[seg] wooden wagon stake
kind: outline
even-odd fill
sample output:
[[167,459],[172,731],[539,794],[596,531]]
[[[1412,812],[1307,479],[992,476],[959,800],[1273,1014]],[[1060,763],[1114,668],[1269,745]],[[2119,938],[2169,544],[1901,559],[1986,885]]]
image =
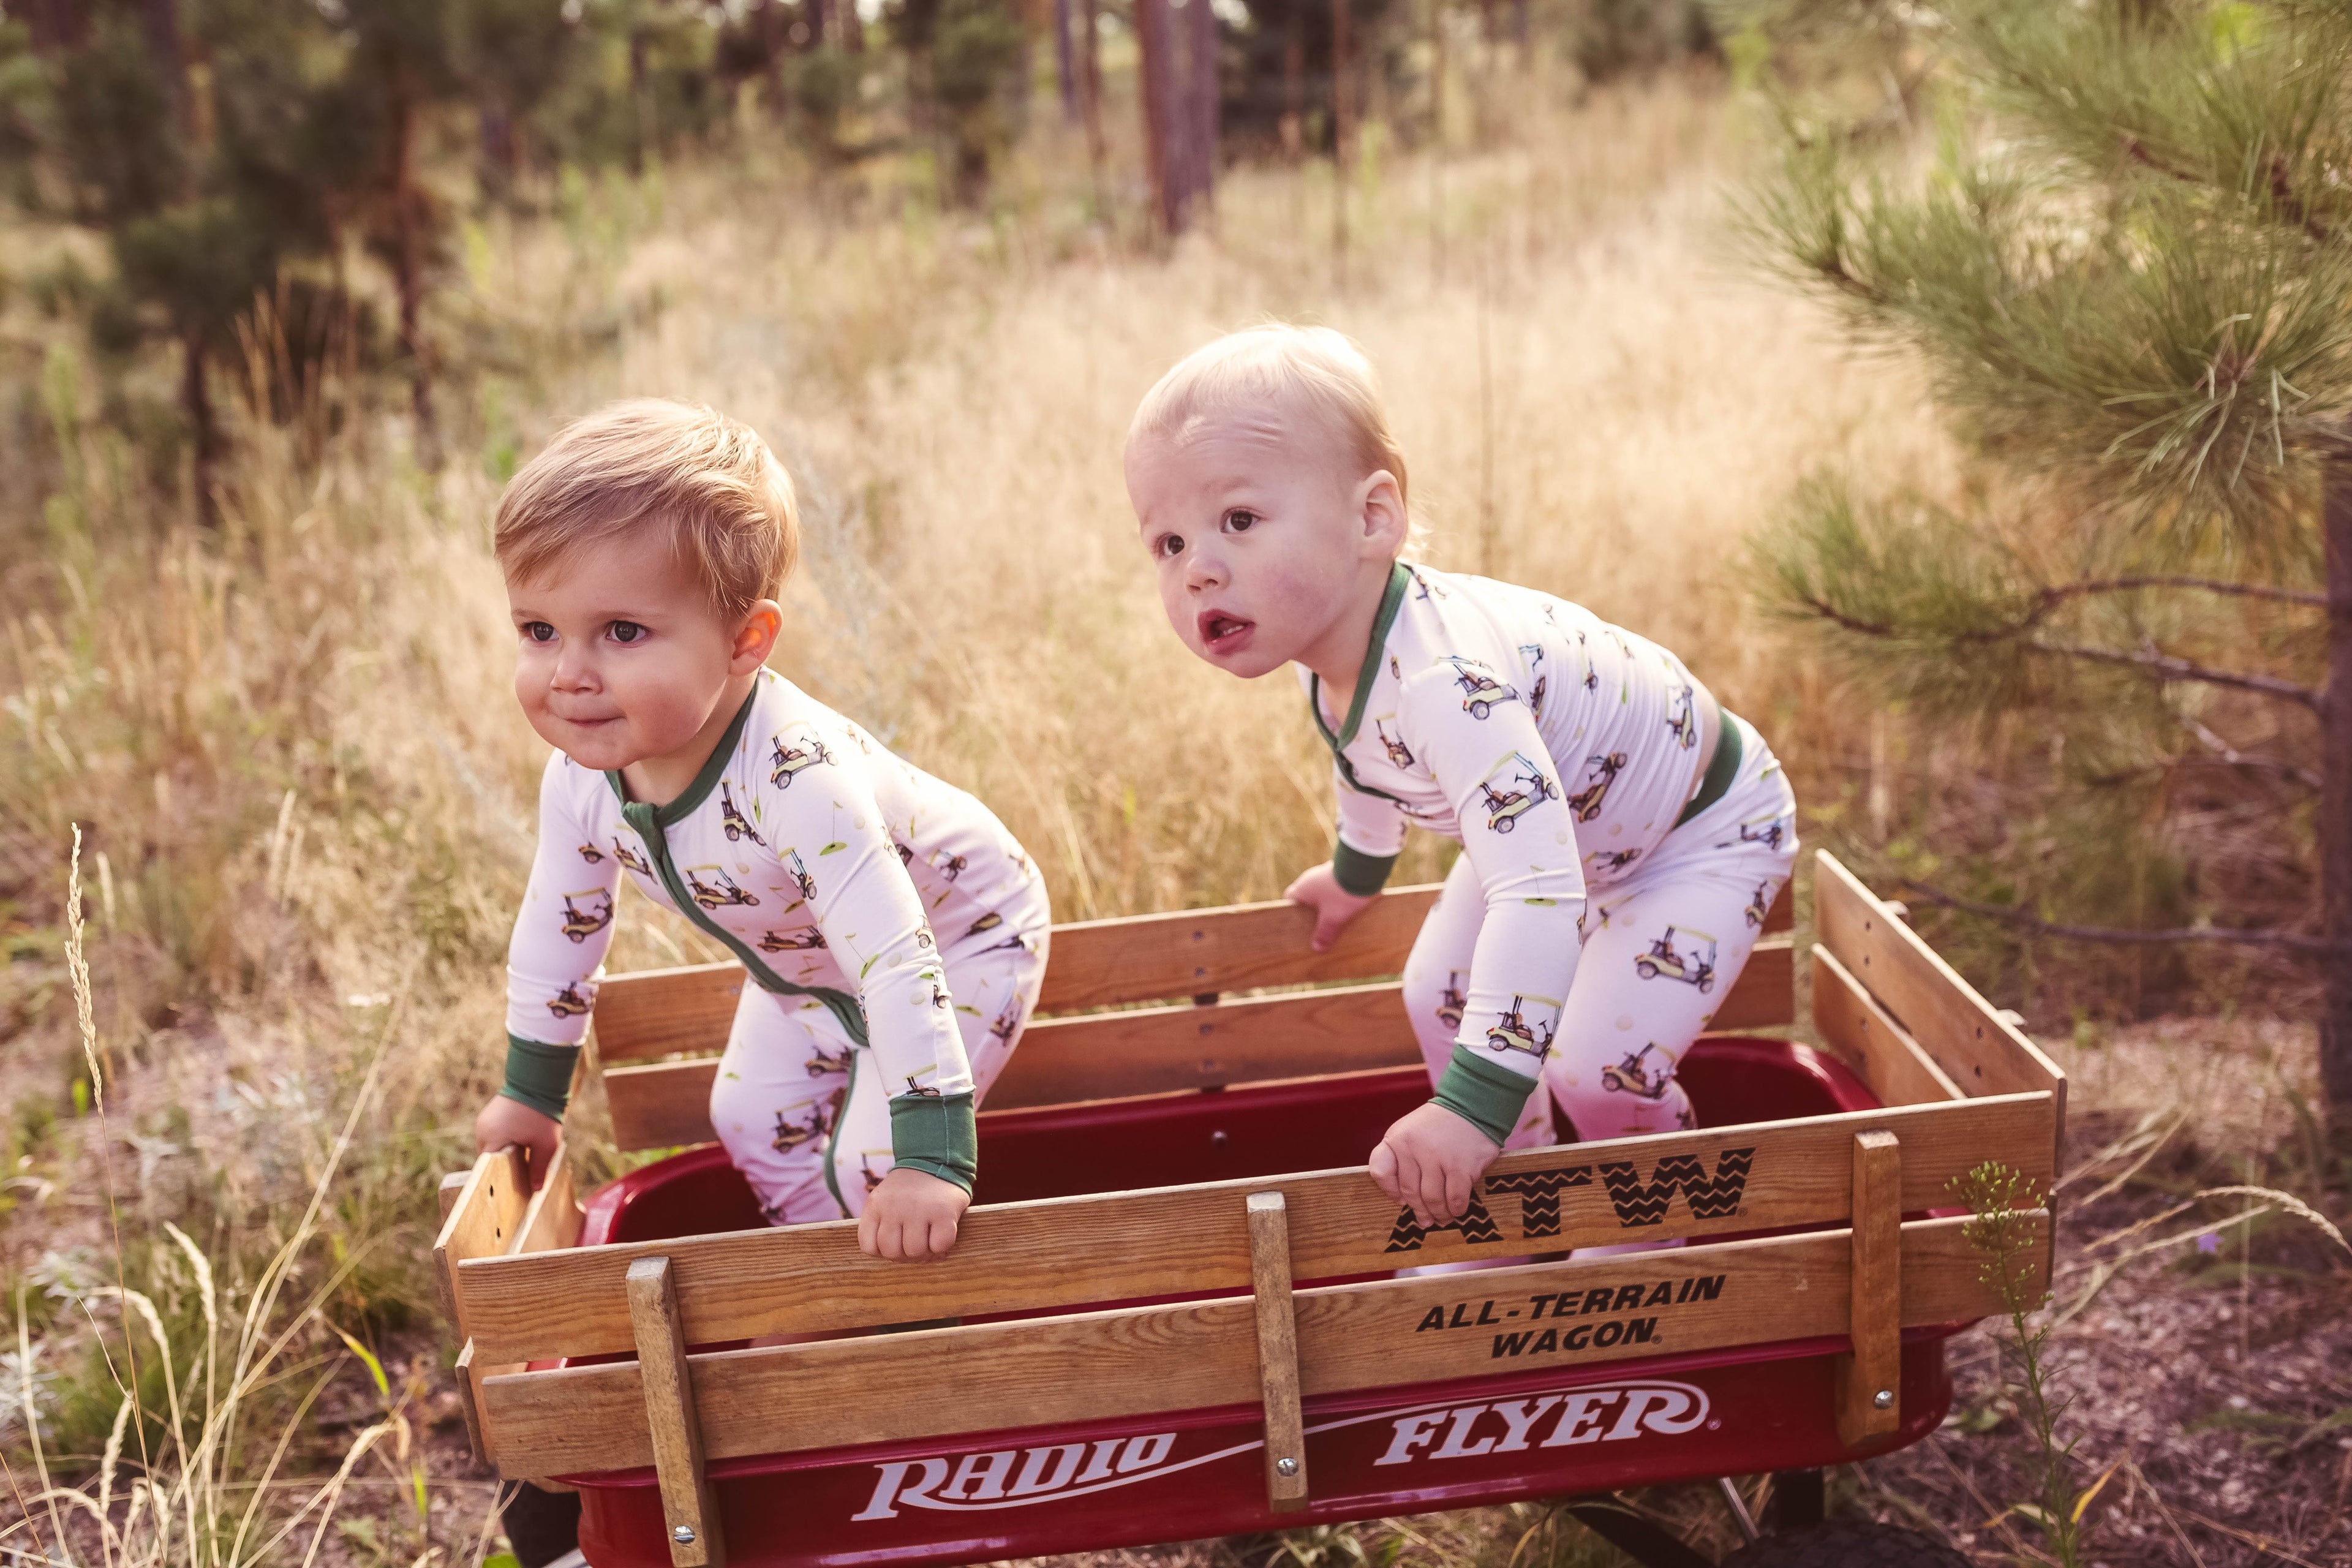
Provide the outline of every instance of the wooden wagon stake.
[[1307,1506],[1308,1493],[1286,1199],[1279,1192],[1253,1194],[1246,1200],[1259,1369],[1265,1415],[1265,1460],[1268,1506],[1275,1512],[1297,1511]]
[[715,1498],[708,1480],[702,1436],[695,1408],[686,1356],[687,1350],[670,1258],[657,1257],[637,1259],[626,1270],[626,1287],[671,1559],[675,1568],[723,1568],[725,1555]]
[[1894,1434],[1900,1426],[1901,1226],[1901,1146],[1895,1132],[1880,1130],[1854,1133],[1853,1152],[1850,1333],[1853,1351],[1838,1358],[1834,1385],[1837,1426],[1842,1439],[1850,1447]]

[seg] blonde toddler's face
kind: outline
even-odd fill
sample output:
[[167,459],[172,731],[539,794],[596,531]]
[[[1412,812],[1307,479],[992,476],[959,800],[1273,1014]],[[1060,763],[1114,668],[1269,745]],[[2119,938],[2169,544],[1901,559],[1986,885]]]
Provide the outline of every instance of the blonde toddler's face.
[[1364,546],[1361,488],[1342,471],[1332,437],[1312,422],[1274,407],[1225,411],[1205,416],[1180,440],[1144,436],[1129,445],[1125,474],[1142,542],[1155,563],[1163,607],[1176,634],[1199,658],[1229,673],[1250,679],[1311,655],[1349,608]]
[[713,609],[697,580],[663,542],[616,538],[578,550],[530,583],[507,582],[518,640],[516,695],[535,731],[582,766],[605,772],[686,751],[700,732],[724,692],[737,652],[737,637]]

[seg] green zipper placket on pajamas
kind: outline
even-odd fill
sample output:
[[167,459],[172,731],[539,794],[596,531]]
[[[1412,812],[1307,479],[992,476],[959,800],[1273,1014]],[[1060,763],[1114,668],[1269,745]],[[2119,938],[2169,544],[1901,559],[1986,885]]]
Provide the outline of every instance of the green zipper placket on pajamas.
[[1343,724],[1336,735],[1323,717],[1320,676],[1310,673],[1310,710],[1318,731],[1330,751],[1341,777],[1354,791],[1405,805],[1401,798],[1360,781],[1344,750],[1356,740],[1391,629],[1402,607],[1407,589],[1413,580],[1410,569],[1401,562],[1394,563],[1370,632],[1367,651]]
[[[828,1007],[859,1050],[868,1047],[869,1038],[862,1008],[856,997],[836,989],[799,985],[776,974],[757,952],[714,920],[695,899],[677,869],[667,841],[666,828],[689,816],[712,793],[735,752],[758,693],[756,683],[700,773],[681,795],[661,807],[631,799],[624,778],[617,770],[604,773],[619,802],[624,818],[645,845],[654,870],[681,914],[736,955],[752,980],[772,994],[813,997]],[[825,1181],[837,1204],[843,1204],[835,1171],[835,1158],[847,1104],[846,1090],[828,1138],[824,1165]],[[850,1058],[850,1089],[855,1087],[856,1054]]]

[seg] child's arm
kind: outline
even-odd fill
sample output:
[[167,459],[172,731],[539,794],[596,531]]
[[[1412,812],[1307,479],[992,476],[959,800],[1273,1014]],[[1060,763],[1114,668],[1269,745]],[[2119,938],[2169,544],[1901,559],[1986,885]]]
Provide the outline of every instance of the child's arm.
[[1485,894],[1486,910],[1474,952],[1461,1030],[1433,1101],[1396,1122],[1373,1157],[1372,1172],[1391,1195],[1413,1205],[1423,1225],[1451,1222],[1465,1211],[1473,1183],[1493,1160],[1537,1089],[1580,954],[1586,889],[1572,812],[1565,803],[1559,773],[1528,709],[1518,700],[1481,702],[1486,716],[1475,717],[1458,699],[1455,670],[1446,665],[1407,680],[1399,718],[1456,812],[1465,849]]
[[604,956],[609,948],[619,868],[611,847],[588,843],[564,800],[566,758],[553,753],[541,778],[538,846],[530,879],[510,938],[509,962],[508,1055],[505,1084],[477,1117],[478,1151],[520,1143],[529,1151],[530,1178],[535,1188],[551,1163]]
[[1379,894],[1402,846],[1406,822],[1395,802],[1364,792],[1350,784],[1335,764],[1334,784],[1339,820],[1333,858],[1303,872],[1285,891],[1285,899],[1312,908],[1317,917],[1310,946],[1315,952],[1328,950],[1344,927]]
[[[870,1254],[909,1262],[942,1258],[951,1247],[977,1175],[974,1084],[936,942],[917,888],[900,860],[857,756],[845,746],[825,775],[824,812],[812,813],[813,795],[770,795],[767,805],[778,826],[778,849],[798,854],[814,887],[809,910],[845,973],[856,977],[868,1038],[866,1070],[878,1071],[889,1090],[893,1167],[869,1198],[860,1218],[860,1245]],[[865,824],[828,848],[826,838],[849,821]]]

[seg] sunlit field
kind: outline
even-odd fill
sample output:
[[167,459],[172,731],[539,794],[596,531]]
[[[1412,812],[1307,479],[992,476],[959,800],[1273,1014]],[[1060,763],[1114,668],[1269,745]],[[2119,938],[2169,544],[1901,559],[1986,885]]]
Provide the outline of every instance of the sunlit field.
[[[1048,123],[1013,158],[986,216],[938,208],[890,163],[829,174],[747,153],[549,190],[545,215],[465,227],[434,328],[447,361],[441,464],[428,467],[404,409],[308,384],[314,411],[281,425],[243,418],[215,530],[152,478],[83,349],[18,300],[0,319],[21,383],[0,533],[0,905],[12,960],[0,978],[0,1072],[11,1318],[0,1447],[20,1451],[24,1402],[39,1401],[61,1479],[140,1442],[72,1292],[115,1282],[121,1233],[130,1285],[152,1293],[185,1355],[209,1309],[189,1258],[213,1258],[226,1326],[278,1359],[221,1435],[208,1510],[244,1510],[269,1446],[296,1432],[278,1476],[331,1474],[361,1443],[345,1496],[287,1488],[286,1507],[315,1501],[289,1552],[336,1506],[373,1534],[327,1531],[330,1558],[473,1563],[488,1542],[488,1486],[467,1479],[423,1252],[436,1174],[469,1156],[471,1114],[499,1072],[505,935],[529,859],[541,746],[510,697],[510,638],[488,523],[501,480],[562,421],[625,394],[700,400],[753,424],[783,455],[800,487],[808,542],[776,666],[912,760],[990,802],[1044,868],[1060,921],[1270,898],[1330,847],[1330,776],[1289,677],[1235,683],[1187,655],[1165,625],[1120,483],[1120,438],[1136,399],[1175,358],[1216,332],[1270,317],[1329,323],[1360,338],[1383,374],[1431,562],[1543,586],[1667,645],[1774,742],[1809,808],[1845,806],[1869,767],[1871,726],[1750,599],[1745,538],[1817,464],[1930,488],[1948,480],[1946,437],[1901,368],[1854,355],[1811,306],[1770,286],[1741,247],[1734,203],[1763,132],[1705,69],[1594,93],[1538,74],[1461,108],[1443,154],[1376,146],[1349,191],[1343,252],[1328,163],[1228,171],[1212,231],[1163,249],[1095,215],[1082,143]],[[702,938],[638,901],[624,903],[615,970],[717,957]],[[89,898],[90,1049],[75,1026],[61,913],[74,824]],[[2231,1082],[2305,1083],[2309,1046],[2293,1030]],[[1513,1524],[1464,1526],[1455,1556],[1508,1555]],[[330,1318],[388,1353],[373,1377],[319,1326]],[[1417,881],[1443,869],[1435,843],[1417,837],[1402,871]],[[255,1297],[281,1247],[298,1260],[274,1303]],[[263,341],[249,379],[285,387]],[[181,1540],[123,1559],[187,1562]]]

